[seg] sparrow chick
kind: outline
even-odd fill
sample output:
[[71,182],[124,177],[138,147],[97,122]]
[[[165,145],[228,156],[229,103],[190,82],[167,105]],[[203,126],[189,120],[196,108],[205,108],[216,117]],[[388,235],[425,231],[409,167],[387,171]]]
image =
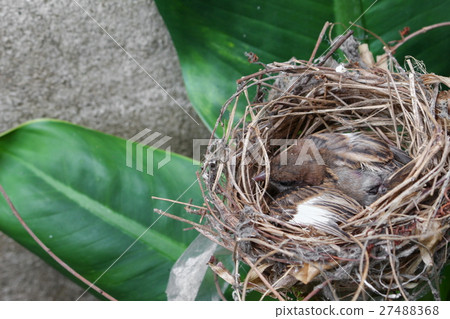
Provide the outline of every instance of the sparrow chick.
[[270,213],[289,223],[306,227],[310,226],[324,233],[335,235],[341,237],[349,237],[339,226],[346,222],[350,218],[362,210],[362,206],[353,199],[347,196],[337,189],[318,186],[308,186],[306,187],[292,189],[276,197],[270,206]]
[[[348,196],[353,197],[360,205],[368,206],[388,190],[387,180],[393,173],[411,160],[407,154],[399,149],[390,146],[378,138],[360,133],[318,133],[298,140],[296,144],[283,151],[271,160],[271,171],[269,181],[271,192],[275,194],[296,187],[325,185],[329,187],[336,187]],[[255,181],[264,180],[266,176],[264,172],[254,178]],[[396,186],[391,183],[389,187]]]

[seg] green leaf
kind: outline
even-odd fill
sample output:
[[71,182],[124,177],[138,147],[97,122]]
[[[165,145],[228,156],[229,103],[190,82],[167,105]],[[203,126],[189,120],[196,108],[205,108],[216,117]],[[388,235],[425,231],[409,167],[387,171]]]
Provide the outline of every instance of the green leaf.
[[[153,209],[158,208],[189,219],[194,218],[185,212],[183,206],[150,198],[155,196],[187,202],[192,198],[196,204],[201,204],[201,195],[195,175],[197,168],[190,159],[174,154],[165,166],[157,168],[166,155],[164,151],[154,149],[153,155],[154,177],[126,165],[126,141],[118,138],[63,122],[43,120],[31,122],[4,134],[0,138],[0,182],[23,218],[40,239],[59,257],[91,282],[99,278],[97,285],[119,300],[166,300],[165,291],[170,270],[173,264],[197,234],[194,230],[184,231],[187,225],[155,213]],[[62,269],[30,237],[12,214],[4,199],[0,199],[0,229],[59,269]],[[143,163],[145,169],[147,161],[145,157]]]
[[[298,1],[294,0],[272,1],[250,0],[246,1],[232,0],[223,1],[201,0],[184,1],[180,0],[156,0],[158,8],[170,32],[180,59],[184,79],[190,100],[202,119],[209,128],[213,127],[219,115],[220,108],[236,89],[236,80],[245,75],[258,71],[260,66],[249,64],[244,52],[255,52],[262,62],[285,61],[293,57],[308,60],[323,26],[326,21],[341,23],[335,26],[335,35],[346,30],[351,21],[374,32],[387,42],[400,39],[399,31],[407,26],[414,32],[425,26],[449,20],[450,2],[437,0],[430,1],[414,0],[406,2],[402,0],[340,0]],[[407,42],[396,51],[398,62],[403,63],[405,55],[411,55],[425,62],[428,71],[448,75],[450,71],[450,67],[445,56],[449,47],[448,27],[430,31],[418,36]],[[359,39],[370,44],[371,50],[376,54],[383,54],[382,45],[372,35],[352,27]],[[327,48],[327,42],[323,41],[316,57],[320,56]]]

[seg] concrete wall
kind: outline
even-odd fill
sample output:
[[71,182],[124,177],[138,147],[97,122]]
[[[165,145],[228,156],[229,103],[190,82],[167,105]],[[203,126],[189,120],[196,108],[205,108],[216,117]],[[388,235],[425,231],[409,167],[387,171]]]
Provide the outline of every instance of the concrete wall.
[[[201,123],[188,101],[177,57],[168,32],[153,1],[137,0],[122,1],[118,0],[75,1],[67,0],[0,0],[0,132],[29,120],[44,117],[61,119],[128,139],[146,127],[172,137],[172,150],[188,156],[192,155],[192,138],[208,138],[209,134],[203,125],[197,125],[184,111]],[[4,235],[0,233],[0,300],[74,300],[82,293],[81,289]],[[166,94],[82,9],[84,9],[168,92]],[[84,299],[94,299],[91,295]]]

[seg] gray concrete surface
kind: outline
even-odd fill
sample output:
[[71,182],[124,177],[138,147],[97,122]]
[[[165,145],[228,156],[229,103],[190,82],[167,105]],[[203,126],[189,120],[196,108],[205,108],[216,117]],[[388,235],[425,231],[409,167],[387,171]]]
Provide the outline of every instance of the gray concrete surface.
[[[205,127],[197,124],[181,109],[180,105],[201,124],[187,98],[176,53],[167,30],[153,1],[137,0],[122,1],[118,0],[74,1],[62,0],[0,0],[0,132],[29,120],[44,117],[61,119],[128,139],[146,127],[172,137],[172,150],[190,156],[192,152],[192,138],[205,138],[209,136]],[[82,293],[81,289],[4,235],[0,233],[0,300],[74,300]],[[88,12],[168,93],[164,92],[76,3]],[[86,299],[96,299],[89,295]]]

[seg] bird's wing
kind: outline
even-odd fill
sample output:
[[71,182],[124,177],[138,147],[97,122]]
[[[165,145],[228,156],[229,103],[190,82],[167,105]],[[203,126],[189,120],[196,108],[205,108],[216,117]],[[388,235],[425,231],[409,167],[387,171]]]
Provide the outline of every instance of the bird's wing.
[[328,188],[321,186],[312,186],[310,187],[298,188],[282,194],[275,198],[271,205],[271,213],[292,224],[304,226],[311,226],[325,233],[332,234],[341,237],[342,235],[347,236],[337,225],[344,223],[348,219],[358,213],[362,208],[356,201],[334,188]]
[[405,180],[409,175],[414,167],[416,163],[412,161],[410,161],[410,162],[396,170],[391,176],[387,179],[386,184],[387,189],[391,189],[393,188]]
[[347,166],[354,169],[363,168],[375,169],[393,160],[394,154],[386,143],[375,137],[366,134],[358,133],[317,133],[307,138],[312,139],[324,156],[327,165],[331,167]]
[[392,152],[394,156],[394,162],[395,162],[397,167],[401,167],[409,163],[412,159],[406,152],[394,146],[389,146],[389,147]]

